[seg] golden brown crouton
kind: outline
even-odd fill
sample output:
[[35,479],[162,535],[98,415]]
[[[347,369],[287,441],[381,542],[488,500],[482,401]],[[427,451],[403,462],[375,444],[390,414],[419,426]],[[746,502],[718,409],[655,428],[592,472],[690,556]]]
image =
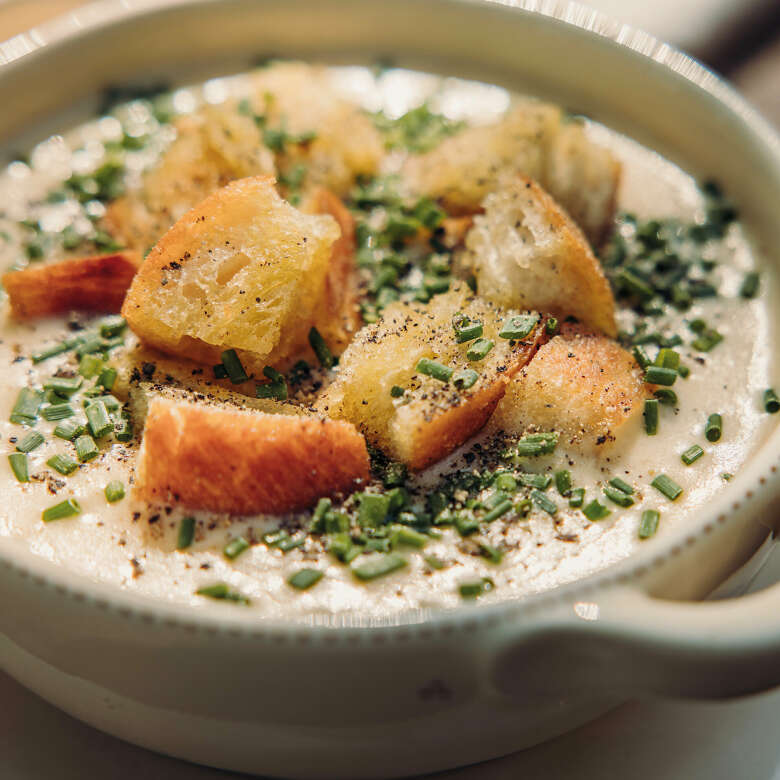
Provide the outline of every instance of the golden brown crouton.
[[99,312],[119,312],[127,290],[141,263],[140,257],[134,252],[124,251],[100,256],[70,259],[7,273],[2,276],[2,284],[8,294],[13,316],[19,319],[41,317],[76,310]]
[[490,429],[520,434],[531,428],[560,431],[562,444],[590,453],[601,453],[631,430],[639,428],[644,399],[650,394],[642,380],[642,373],[632,356],[613,341],[602,336],[567,329],[565,333],[555,337],[539,348],[533,360],[520,371],[509,385],[490,422]]
[[[386,307],[380,321],[362,329],[340,359],[338,377],[318,402],[318,408],[333,417],[349,420],[365,434],[369,441],[416,471],[443,457],[476,433],[485,423],[503,394],[509,378],[530,359],[543,335],[543,329],[538,323],[521,341],[511,341],[497,336],[505,320],[518,312],[505,311],[460,289],[435,297],[427,304],[396,303]],[[483,338],[493,341],[494,346],[483,359],[469,360],[467,352],[474,342],[457,343],[452,318],[460,313],[483,324]],[[445,382],[419,372],[416,367],[421,358],[432,359],[454,370],[474,370],[478,376],[471,386],[459,389],[453,379]],[[390,395],[395,385],[403,394]]]
[[307,337],[323,299],[333,246],[341,232],[333,217],[303,214],[278,196],[272,179],[258,177],[235,181],[214,193],[176,223],[147,256],[127,296],[122,312],[129,324],[143,341],[165,352],[209,365],[218,363],[224,350],[234,348],[246,369],[259,377],[265,364],[284,366],[307,346]]
[[479,294],[504,306],[536,309],[564,317],[572,315],[587,327],[614,337],[617,331],[612,291],[599,262],[581,231],[549,195],[535,181],[519,176],[507,181],[484,201],[485,213],[476,217],[466,240],[467,251],[462,261],[473,268]]
[[266,513],[279,514],[305,509],[321,497],[351,490],[369,478],[369,462],[364,438],[349,423],[312,417],[300,417],[223,409],[160,399],[150,401],[138,462],[136,492],[141,499],[153,502],[174,502],[188,508],[243,515]]

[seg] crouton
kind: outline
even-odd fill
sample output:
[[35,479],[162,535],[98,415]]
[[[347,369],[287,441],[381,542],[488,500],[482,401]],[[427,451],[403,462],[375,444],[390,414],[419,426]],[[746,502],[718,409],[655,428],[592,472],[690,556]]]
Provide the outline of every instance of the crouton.
[[137,466],[136,493],[139,498],[151,502],[173,502],[188,508],[243,515],[264,513],[279,514],[308,508],[321,497],[351,490],[369,479],[369,461],[364,439],[350,423],[311,417],[298,417],[216,408],[155,398],[150,402]]
[[209,106],[175,121],[176,138],[163,153],[159,161],[145,175],[141,186],[109,204],[104,222],[106,229],[126,245],[144,253],[159,240],[169,227],[194,206],[220,187],[236,179],[259,175],[275,175],[274,155],[263,145],[260,131],[253,119],[238,112],[234,102],[217,107]]
[[466,239],[467,254],[462,262],[471,266],[476,277],[478,294],[507,307],[539,309],[562,317],[573,316],[585,326],[612,336],[617,332],[614,300],[609,283],[582,232],[541,187],[530,179],[518,176],[504,183],[501,189],[487,197],[484,202],[485,214],[475,217],[474,224]]
[[74,310],[114,313],[120,310],[127,291],[141,263],[141,258],[133,252],[124,251],[99,256],[69,259],[7,273],[2,276],[2,284],[8,294],[12,315],[19,320],[52,315]]
[[[487,421],[503,394],[510,377],[530,359],[543,336],[544,329],[538,324],[522,340],[508,340],[497,335],[507,317],[518,313],[503,310],[491,303],[476,298],[465,288],[434,297],[428,304],[395,303],[386,307],[380,321],[362,329],[340,359],[338,377],[319,400],[317,407],[332,417],[349,420],[361,430],[370,442],[414,470],[420,470],[442,458],[478,431]],[[457,343],[452,319],[459,313],[482,324],[483,337],[495,344],[483,359],[469,360],[467,352],[475,342]],[[432,359],[454,370],[472,369],[478,374],[473,385],[459,390],[454,381],[441,381],[416,370],[421,358]]]
[[470,127],[443,141],[434,149],[424,154],[409,156],[401,172],[411,192],[439,200],[452,215],[477,214],[485,197],[497,189],[503,177],[516,172],[536,180],[545,186],[578,223],[590,241],[595,243],[601,240],[612,222],[620,170],[619,164],[609,151],[591,142],[580,124],[565,122],[559,108],[538,101],[526,100],[518,103],[497,123],[485,126]]
[[179,220],[149,253],[129,291],[122,311],[131,328],[148,344],[170,354],[212,365],[220,362],[223,350],[234,348],[247,371],[259,376],[266,364],[285,368],[298,353],[307,348],[307,337],[323,299],[333,246],[340,236],[339,226],[330,215],[305,215],[280,198],[273,186],[273,179],[258,177],[235,181],[217,191]]
[[561,445],[593,455],[606,451],[620,439],[625,439],[629,432],[639,430],[644,400],[650,394],[643,382],[641,370],[631,355],[612,340],[576,329],[568,329],[540,347],[532,361],[521,369],[509,385],[489,424],[490,429],[519,435],[529,429],[556,430],[561,434]]

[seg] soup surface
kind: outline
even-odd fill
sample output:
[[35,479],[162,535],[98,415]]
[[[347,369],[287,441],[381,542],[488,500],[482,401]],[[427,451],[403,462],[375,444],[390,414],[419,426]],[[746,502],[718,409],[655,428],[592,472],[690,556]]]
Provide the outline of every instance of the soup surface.
[[[770,387],[773,348],[767,302],[769,281],[750,274],[761,266],[724,196],[714,188],[703,189],[682,170],[634,142],[584,118],[572,117],[593,143],[610,150],[622,165],[614,224],[597,249],[616,294],[619,341],[629,353],[638,346],[652,362],[664,347],[673,365],[674,386],[653,384],[637,402],[659,401],[657,432],[640,412],[604,450],[571,445],[562,435],[555,445],[529,457],[514,449],[521,434],[504,435],[490,424],[439,462],[415,475],[372,451],[374,481],[357,492],[391,497],[374,528],[359,520],[361,497],[340,495],[320,511],[312,531],[312,512],[244,517],[142,501],[132,492],[143,420],[133,420],[124,373],[139,340],[120,321],[82,312],[18,321],[2,301],[0,432],[8,456],[36,430],[44,440],[24,455],[29,481],[19,482],[7,459],[0,472],[0,533],[29,547],[34,553],[95,580],[197,608],[208,596],[225,598],[276,619],[353,613],[386,616],[413,609],[452,607],[474,597],[481,603],[522,597],[580,578],[628,556],[652,536],[671,533],[710,501],[762,440],[770,424],[763,393]],[[0,176],[0,259],[4,267],[33,268],[55,260],[118,251],[124,240],[113,233],[106,212],[122,192],[135,192],[181,131],[180,119],[239,100],[253,89],[251,76],[241,75],[118,103],[100,118],[38,144],[26,160],[12,162]],[[385,143],[380,173],[345,185],[343,199],[356,217],[363,319],[369,326],[395,298],[423,301],[456,286],[465,251],[463,241],[424,245],[401,238],[377,255],[370,234],[387,230],[391,201],[376,189],[402,179],[408,154],[423,154],[472,125],[492,125],[509,111],[517,98],[499,87],[405,71],[332,68],[327,76],[336,93],[364,109]],[[84,422],[89,398],[103,397],[115,433],[95,439],[98,456],[80,461],[72,439],[54,433],[64,423]],[[338,373],[308,363],[284,371],[291,400],[306,408]],[[290,155],[277,174],[284,196],[296,205],[314,163]],[[145,394],[167,384],[167,357],[139,363]],[[259,124],[265,146],[274,154],[292,130]],[[655,277],[676,273],[669,286],[644,291],[640,274],[651,263]],[[35,411],[19,417],[18,399],[22,387],[41,392]],[[43,522],[44,510],[73,498],[81,511]],[[711,415],[721,414],[723,434],[711,442],[704,429]],[[71,347],[41,360],[41,354],[70,338]],[[376,275],[392,267],[391,254],[402,257],[381,286]],[[75,389],[52,390],[52,377],[71,381]],[[115,494],[107,501],[106,485],[117,482]],[[662,474],[670,484],[651,485]]]

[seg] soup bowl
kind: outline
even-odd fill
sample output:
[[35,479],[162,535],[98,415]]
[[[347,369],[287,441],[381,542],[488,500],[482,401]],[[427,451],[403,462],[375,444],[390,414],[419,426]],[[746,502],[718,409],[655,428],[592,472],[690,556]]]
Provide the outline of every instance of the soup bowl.
[[[630,557],[586,578],[522,599],[437,612],[421,610],[389,618],[347,616],[273,623],[251,613],[210,603],[197,610],[148,598],[82,577],[35,556],[18,540],[0,537],[0,662],[10,675],[63,710],[109,733],[159,752],[222,768],[261,774],[305,778],[390,777],[438,770],[499,756],[564,732],[629,698],[647,696],[726,698],[780,685],[780,588],[717,602],[700,602],[778,529],[780,433],[776,425],[730,482],[683,526],[650,540]],[[149,84],[175,74],[195,78],[246,69],[259,56],[275,55],[334,63],[364,64],[391,58],[397,65],[487,81],[561,103],[637,140],[694,174],[719,179],[738,205],[747,231],[769,270],[780,265],[780,139],[733,90],[696,62],[668,46],[579,6],[555,2],[464,0],[121,0],[109,0],[84,7],[0,45],[0,138],[6,151],[95,111],[100,90],[109,84]]]

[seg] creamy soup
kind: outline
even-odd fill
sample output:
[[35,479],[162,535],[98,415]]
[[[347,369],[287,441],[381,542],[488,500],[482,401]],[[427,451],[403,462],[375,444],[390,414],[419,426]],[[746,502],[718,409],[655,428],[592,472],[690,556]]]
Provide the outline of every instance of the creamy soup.
[[[632,554],[652,536],[663,536],[686,524],[735,474],[769,430],[763,393],[770,387],[773,349],[767,301],[769,281],[761,274],[756,291],[748,274],[761,265],[737,222],[724,215],[726,200],[703,192],[688,174],[640,145],[584,118],[587,136],[610,149],[622,164],[614,238],[599,252],[613,281],[649,220],[697,225],[706,233],[708,207],[723,224],[722,229],[679,248],[697,253],[697,267],[690,279],[693,298],[643,314],[631,294],[618,296],[618,322],[626,348],[638,345],[653,360],[662,345],[677,352],[684,372],[659,400],[657,434],[648,436],[641,414],[610,449],[596,456],[558,445],[551,454],[503,460],[491,434],[481,433],[421,475],[406,478],[405,517],[364,546],[356,559],[340,560],[327,534],[310,534],[311,512],[287,516],[237,518],[170,505],[148,506],[133,496],[134,466],[140,435],[100,438],[98,456],[80,464],[72,442],[55,434],[57,426],[85,420],[83,394],[135,344],[135,337],[113,320],[81,314],[16,322],[3,301],[0,361],[4,363],[0,421],[4,453],[9,454],[35,429],[44,440],[27,454],[28,482],[19,483],[6,458],[0,472],[0,534],[22,540],[34,553],[93,580],[117,584],[132,591],[196,607],[206,602],[199,589],[225,585],[211,595],[232,596],[268,618],[298,618],[346,613],[383,616],[421,608],[449,608],[477,596],[480,604],[521,597],[581,578]],[[0,176],[0,260],[4,267],[23,267],[67,255],[84,255],[114,249],[115,240],[103,230],[101,220],[116,187],[132,188],[176,135],[164,114],[185,115],[205,103],[218,105],[247,91],[246,77],[237,76],[179,89],[160,99],[129,101],[106,116],[38,144],[27,161],[14,161]],[[397,70],[377,74],[364,68],[337,68],[330,73],[340,92],[370,112],[383,112],[384,131],[400,132],[397,118],[425,103],[430,115],[446,117],[429,121],[430,139],[458,132],[459,122],[485,124],[498,120],[510,105],[511,95],[498,87]],[[72,380],[83,359],[72,349],[35,362],[30,358],[67,339],[98,332],[102,323],[104,340],[119,339],[95,352],[96,362],[74,397],[50,395],[26,425],[11,421],[21,387],[43,388],[57,372]],[[436,522],[429,496],[442,490],[442,477],[456,472],[445,497],[455,509],[490,510],[506,491],[514,509],[475,529]],[[363,559],[382,554],[400,556],[405,566],[385,575],[361,580],[352,571]],[[44,523],[42,512],[73,497],[81,512]],[[69,402],[77,414],[63,419],[44,419],[43,408]],[[302,569],[317,570],[322,578],[304,588],[288,583]],[[709,416],[722,416],[722,435],[713,442],[704,433]],[[387,171],[398,170],[404,151],[391,150],[383,163]],[[313,369],[314,378],[302,381],[302,396],[327,377]],[[105,167],[106,148],[117,150],[122,166]],[[663,474],[673,483],[661,491],[650,483]],[[73,462],[71,466],[52,467],[51,458],[59,454]],[[190,519],[194,518],[192,543],[182,544]],[[121,425],[122,409],[109,408],[115,425]],[[160,372],[152,365],[147,378],[160,383]],[[114,495],[107,501],[105,486],[117,482]]]

